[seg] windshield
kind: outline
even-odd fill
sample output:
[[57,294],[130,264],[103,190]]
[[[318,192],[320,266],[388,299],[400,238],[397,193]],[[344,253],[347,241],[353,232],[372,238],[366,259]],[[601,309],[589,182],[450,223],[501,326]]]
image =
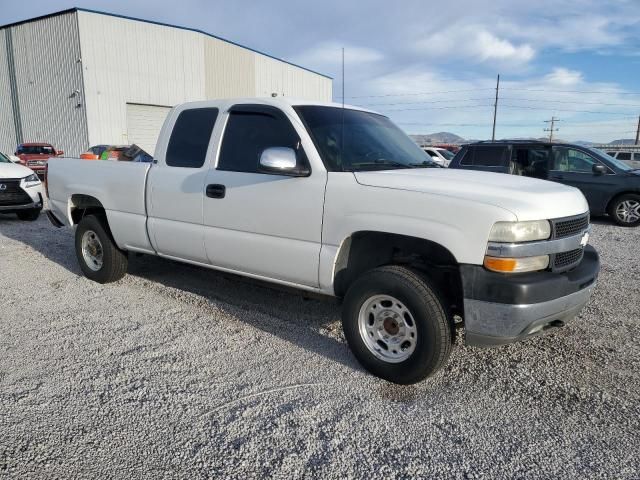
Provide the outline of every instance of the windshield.
[[449,150],[443,149],[438,149],[438,152],[447,160],[451,160],[455,155],[451,152]]
[[56,154],[53,148],[49,146],[31,145],[23,145],[19,146],[16,153],[19,155],[21,154],[34,155],[41,154],[52,155]]
[[590,151],[606,161],[612,164],[619,169],[623,171],[630,171],[635,169],[624,162],[615,158],[600,150],[595,148],[589,148]]
[[424,151],[386,117],[376,114],[356,110],[319,106],[299,106],[294,108],[302,119],[320,154],[328,171],[359,171],[401,168],[439,167]]
[[5,154],[0,153],[0,163],[12,163],[9,158],[4,155]]

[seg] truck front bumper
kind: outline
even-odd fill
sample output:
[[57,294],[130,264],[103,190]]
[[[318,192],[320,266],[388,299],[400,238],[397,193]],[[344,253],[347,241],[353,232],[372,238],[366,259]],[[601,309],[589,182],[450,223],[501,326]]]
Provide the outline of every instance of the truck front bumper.
[[598,254],[592,246],[586,246],[582,263],[566,273],[538,272],[510,275],[491,272],[480,266],[470,265],[461,265],[461,271],[464,294],[464,317],[467,345],[488,346],[512,343],[543,332],[551,328],[562,326],[577,315],[588,301],[595,287],[600,265]]

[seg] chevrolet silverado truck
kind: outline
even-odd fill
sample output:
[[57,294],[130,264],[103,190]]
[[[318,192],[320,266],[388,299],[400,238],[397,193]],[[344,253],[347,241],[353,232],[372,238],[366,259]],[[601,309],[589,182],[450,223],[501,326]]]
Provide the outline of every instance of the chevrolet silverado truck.
[[149,254],[341,298],[343,306],[342,321],[346,339],[355,356],[369,372],[401,385],[417,382],[438,370],[448,359],[458,327],[463,327],[466,344],[488,346],[518,341],[563,325],[582,311],[596,284],[600,264],[596,250],[589,245],[589,210],[584,196],[575,188],[537,179],[441,168],[386,117],[360,108],[274,98],[207,101],[180,105],[171,110],[160,133],[152,163],[100,162],[51,159],[48,166],[49,219],[56,225],[75,226],[75,252],[83,273],[99,283],[118,281],[126,274],[129,254]]

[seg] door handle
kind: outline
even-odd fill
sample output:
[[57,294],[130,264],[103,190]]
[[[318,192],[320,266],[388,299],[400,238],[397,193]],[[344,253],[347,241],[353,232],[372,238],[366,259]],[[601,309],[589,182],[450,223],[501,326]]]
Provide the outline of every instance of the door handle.
[[226,191],[226,186],[219,184],[210,184],[206,186],[206,196],[210,198],[216,198],[220,199],[225,197]]

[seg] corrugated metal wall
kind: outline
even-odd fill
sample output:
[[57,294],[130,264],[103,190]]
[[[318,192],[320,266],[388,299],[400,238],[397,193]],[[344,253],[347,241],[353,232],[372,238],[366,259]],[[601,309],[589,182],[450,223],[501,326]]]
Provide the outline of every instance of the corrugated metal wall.
[[88,12],[78,11],[82,50],[90,144],[127,144],[127,103],[170,106],[189,101],[205,99],[205,80],[203,36],[194,32],[149,23]]
[[[79,154],[88,144],[83,95],[83,86],[76,12],[65,14],[17,25],[3,29],[3,63],[0,67],[4,71],[0,75],[0,97],[3,107],[1,113],[3,129],[10,123],[6,116],[14,116],[14,109],[19,109],[18,128],[7,134],[3,132],[1,148],[13,152],[17,142],[48,142],[70,154]],[[10,82],[13,78],[18,101],[10,102],[11,108],[5,109],[8,85],[11,94]],[[10,63],[14,69],[12,73]]]
[[243,49],[229,43],[210,37],[203,36],[204,44],[204,60],[206,76],[206,99],[213,99],[237,97],[255,97],[255,53],[249,50]]
[[15,128],[13,112],[13,104],[11,96],[11,79],[9,67],[10,63],[7,47],[7,31],[10,29],[5,29],[0,32],[0,152],[7,154],[13,154],[18,141]]
[[328,102],[332,102],[332,80],[299,67],[294,66],[260,54],[255,54],[255,95],[259,97],[269,96],[273,93],[280,95],[302,99]]

